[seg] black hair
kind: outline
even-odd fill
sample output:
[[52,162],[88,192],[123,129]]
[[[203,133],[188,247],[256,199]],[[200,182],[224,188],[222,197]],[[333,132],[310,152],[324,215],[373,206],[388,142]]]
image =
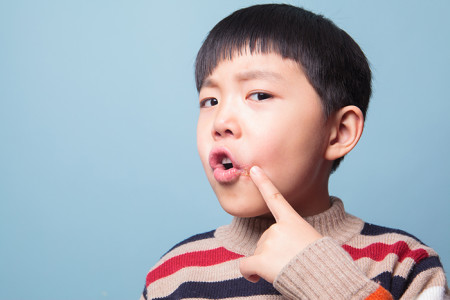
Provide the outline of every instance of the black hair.
[[[195,66],[196,87],[199,92],[204,81],[213,71],[219,62],[225,59],[232,59],[234,55],[240,54],[245,51],[250,51],[250,54],[257,53],[275,53],[295,61],[299,64],[311,84],[321,99],[325,114],[327,118],[334,112],[345,106],[354,105],[360,109],[365,117],[371,94],[371,73],[368,61],[363,52],[355,41],[344,31],[338,27],[329,19],[301,8],[285,4],[265,4],[247,7],[236,11],[218,23],[209,33],[198,53]],[[332,172],[337,168],[343,158],[339,158],[333,162]]]

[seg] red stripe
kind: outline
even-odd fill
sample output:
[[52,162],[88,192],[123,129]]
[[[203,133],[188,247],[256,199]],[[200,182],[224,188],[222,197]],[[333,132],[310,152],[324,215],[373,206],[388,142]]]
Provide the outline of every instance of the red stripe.
[[174,257],[166,261],[155,269],[148,273],[146,280],[146,287],[150,284],[155,281],[170,275],[174,273],[183,268],[195,266],[200,266],[204,267],[219,264],[228,261],[237,259],[244,256],[229,251],[222,247],[214,249],[203,251],[198,251],[185,253]]
[[380,261],[384,259],[387,255],[393,253],[398,256],[398,261],[401,262],[406,258],[412,258],[416,263],[429,256],[427,250],[421,249],[411,250],[405,241],[400,241],[390,245],[382,243],[375,243],[361,249],[355,248],[348,245],[341,246],[352,256],[353,260],[357,260],[361,258],[366,257],[370,258],[376,261]]

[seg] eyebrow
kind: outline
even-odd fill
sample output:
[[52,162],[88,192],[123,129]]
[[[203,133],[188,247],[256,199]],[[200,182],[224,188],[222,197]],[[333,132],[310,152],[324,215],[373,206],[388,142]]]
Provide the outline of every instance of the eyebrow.
[[282,75],[278,73],[269,71],[257,70],[253,70],[251,71],[246,71],[239,73],[236,77],[238,81],[245,81],[257,79],[270,80],[276,80],[278,81],[282,79]]
[[[258,79],[269,80],[274,80],[278,81],[282,79],[282,75],[278,73],[269,71],[257,70],[253,70],[251,71],[244,71],[237,74],[236,77],[237,81],[246,81]],[[206,78],[203,83],[201,87],[218,87],[218,84],[214,79],[210,78]]]

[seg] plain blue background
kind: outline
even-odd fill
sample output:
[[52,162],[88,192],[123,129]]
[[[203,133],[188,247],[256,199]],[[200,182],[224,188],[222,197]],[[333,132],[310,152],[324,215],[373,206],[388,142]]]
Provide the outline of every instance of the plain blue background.
[[[193,74],[196,53],[207,33],[219,20],[238,8],[267,1],[57,1],[2,1],[0,5],[0,299],[137,299],[143,289],[146,273],[162,254],[177,242],[193,234],[210,230],[231,220],[221,209],[205,177],[197,155],[195,130],[198,107]],[[323,14],[354,37],[371,61],[374,77],[374,92],[363,138],[331,179],[330,192],[343,198],[348,211],[370,222],[407,230],[438,251],[446,269],[450,268],[449,168],[450,100],[448,89],[450,62],[450,1],[288,1]]]

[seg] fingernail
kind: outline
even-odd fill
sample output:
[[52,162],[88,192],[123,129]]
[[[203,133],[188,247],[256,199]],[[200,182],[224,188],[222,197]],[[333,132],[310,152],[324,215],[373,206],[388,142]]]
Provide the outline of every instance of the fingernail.
[[261,174],[261,169],[257,166],[253,166],[250,170],[250,171],[252,174],[257,175]]

